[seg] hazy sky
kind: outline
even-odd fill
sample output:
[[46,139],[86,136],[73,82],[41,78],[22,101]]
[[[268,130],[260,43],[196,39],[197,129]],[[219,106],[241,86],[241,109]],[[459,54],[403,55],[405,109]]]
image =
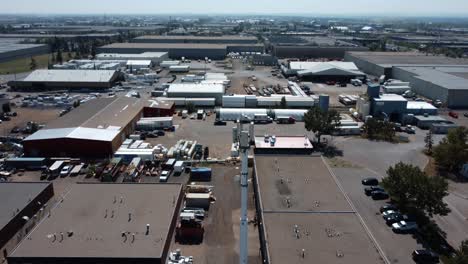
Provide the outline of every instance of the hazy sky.
[[457,15],[468,16],[468,0],[280,0],[160,0],[1,0],[0,13],[44,13],[53,14],[60,13],[111,14],[116,13],[120,14],[131,13],[146,14],[169,13],[186,13],[206,14],[213,13],[240,13],[253,14],[283,13],[318,14],[341,14],[346,15],[369,14],[380,14],[413,16],[432,15]]

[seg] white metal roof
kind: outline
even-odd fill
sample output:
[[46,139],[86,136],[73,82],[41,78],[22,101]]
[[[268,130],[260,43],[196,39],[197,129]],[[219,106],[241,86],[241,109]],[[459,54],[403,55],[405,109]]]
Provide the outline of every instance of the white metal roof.
[[24,81],[29,82],[109,82],[115,74],[114,70],[58,70],[35,70],[24,79]]
[[433,105],[429,103],[425,102],[415,101],[408,101],[407,105],[407,109],[417,109],[432,110],[436,110],[437,108]]
[[356,65],[352,62],[331,61],[327,62],[309,62],[298,61],[294,62],[290,62],[290,69],[293,70],[305,70],[312,69],[318,66],[320,66],[324,67],[324,65],[327,65],[328,67],[339,68],[346,70],[355,71],[359,71],[359,70]]
[[363,73],[358,70],[351,70],[339,67],[332,64],[319,64],[315,66],[308,69],[298,71],[299,76],[300,75],[330,75],[334,76],[339,75],[353,76],[358,75],[364,75],[364,73]]
[[119,130],[113,129],[101,129],[95,128],[77,127],[72,128],[66,128],[50,129],[46,129],[40,130],[25,139],[25,141],[40,140],[55,139],[62,138],[81,139],[86,140],[107,141],[111,141],[119,134]]
[[374,98],[375,101],[407,101],[407,99],[400,95],[394,94],[383,94],[378,98]]
[[127,62],[127,66],[142,66],[140,65],[148,66],[152,64],[151,60],[128,60]]
[[224,94],[225,90],[224,86],[221,84],[206,84],[184,83],[180,83],[178,84],[171,84],[168,89],[168,93],[219,93]]
[[109,53],[102,53],[95,56],[100,59],[103,58],[117,58],[121,59],[128,58],[159,58],[167,55],[167,52],[143,52],[145,53],[137,54],[129,54]]

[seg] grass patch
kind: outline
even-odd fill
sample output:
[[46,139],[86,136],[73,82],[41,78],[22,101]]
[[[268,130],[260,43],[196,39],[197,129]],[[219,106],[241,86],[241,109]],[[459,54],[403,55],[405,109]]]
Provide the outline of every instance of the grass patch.
[[[21,73],[31,71],[30,66],[31,61],[31,57],[25,57],[27,58],[22,58],[6,62],[0,63],[0,74],[8,74]],[[48,61],[52,62],[52,54],[45,54],[32,57],[36,60],[37,69],[46,68],[48,67]],[[69,58],[67,53],[63,53],[64,62],[68,60],[74,58]]]

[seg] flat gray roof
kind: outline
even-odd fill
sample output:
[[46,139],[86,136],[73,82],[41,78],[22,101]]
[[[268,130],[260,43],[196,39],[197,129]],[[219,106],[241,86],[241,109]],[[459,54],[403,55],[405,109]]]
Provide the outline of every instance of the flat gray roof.
[[116,73],[115,70],[64,70],[44,70],[35,70],[22,81],[27,82],[74,82],[91,83],[110,82]]
[[0,182],[0,229],[3,229],[12,219],[16,215],[16,211],[21,211],[45,189],[52,183],[46,182]]
[[[171,223],[175,213],[182,186],[177,184],[75,184],[62,200],[51,212],[50,217],[45,218],[10,255],[10,257],[26,258],[30,257],[59,258],[77,257],[82,258],[160,258],[163,254]],[[146,224],[150,224],[150,232],[146,234]],[[126,233],[126,238],[122,235],[122,231]],[[68,232],[74,232],[70,236]],[[60,233],[64,234],[62,239]]]
[[380,65],[388,66],[397,65],[459,65],[468,65],[468,59],[459,59],[451,58],[444,56],[427,56],[423,53],[411,52],[356,52],[352,51],[347,53],[358,58],[363,59],[372,63]]
[[212,40],[257,40],[257,38],[253,36],[230,35],[218,36],[174,36],[168,35],[170,36],[152,35],[144,35],[146,36],[141,36],[134,38],[137,39],[157,39],[162,40],[166,39],[171,40],[207,40],[205,39]]
[[407,67],[397,67],[399,68],[417,75],[416,78],[426,81],[445,88],[451,90],[468,90],[468,84],[467,86],[468,78],[468,65],[465,67],[449,67],[445,66],[435,67],[411,66]]
[[[265,245],[270,263],[383,263],[378,252],[361,224],[356,212],[354,212],[336,183],[322,158],[317,156],[271,155],[255,155],[256,183],[261,206],[264,228]],[[305,253],[303,259],[302,254],[303,248]],[[297,225],[297,234],[295,230]]]
[[99,47],[103,49],[108,48],[117,48],[126,49],[130,48],[141,49],[225,49],[229,46],[245,46],[249,47],[254,46],[264,46],[261,44],[215,44],[193,43],[115,43]]

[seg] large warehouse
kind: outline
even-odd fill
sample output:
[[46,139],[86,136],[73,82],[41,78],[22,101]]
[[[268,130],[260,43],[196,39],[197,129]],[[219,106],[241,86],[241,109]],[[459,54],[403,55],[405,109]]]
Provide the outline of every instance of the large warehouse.
[[325,81],[329,80],[340,81],[349,81],[350,79],[361,78],[365,78],[365,74],[359,70],[355,64],[351,62],[332,61],[326,62],[320,62],[298,61],[290,61],[287,66],[282,65],[282,70],[285,75],[290,76],[292,75],[301,77],[303,79],[318,81]]
[[346,51],[365,51],[369,50],[356,44],[324,36],[277,35],[268,37],[267,42],[273,56],[280,58],[300,58],[304,59],[311,58],[319,58],[340,59],[344,57]]
[[4,62],[22,58],[25,58],[38,55],[46,54],[50,51],[48,45],[42,44],[22,44],[21,42],[23,39],[0,38],[0,62]]
[[179,59],[183,57],[190,59],[203,59],[207,57],[211,59],[224,59],[229,52],[257,52],[262,53],[265,47],[261,44],[211,44],[189,43],[113,43],[115,44],[106,45],[98,48],[98,53],[129,53],[131,54],[147,52],[168,52],[170,59]]
[[11,81],[7,84],[14,89],[27,90],[44,90],[67,89],[106,89],[111,88],[118,78],[119,76],[118,72],[114,70],[35,70],[22,80],[15,81]]
[[25,156],[34,157],[85,157],[89,158],[94,157],[98,158],[109,157],[118,149],[127,136],[133,132],[137,121],[142,117],[143,108],[149,102],[142,99],[131,98],[127,97],[117,97],[113,98],[102,98],[89,101],[62,117],[47,124],[46,127],[40,130],[23,140]]
[[259,40],[253,36],[228,35],[222,36],[166,36],[148,35],[145,36],[141,36],[133,39],[131,42],[138,43],[194,43],[217,44],[256,44]]
[[[0,182],[0,189],[0,248],[4,248],[5,252],[3,254],[8,255],[10,250],[16,246],[18,241],[24,238],[28,232],[39,220],[43,216],[39,213],[38,217],[35,217],[39,210],[45,206],[49,199],[53,197],[54,192],[52,183],[40,182]],[[10,239],[15,235],[19,238],[9,242]]]
[[145,263],[161,264],[165,262],[176,223],[177,217],[182,198],[182,188],[180,184],[118,184],[83,183],[75,184],[63,198],[62,202],[52,209],[50,216],[44,219],[22,242],[8,258],[8,264],[27,264],[104,263],[120,264],[133,263]]
[[107,53],[97,54],[96,57],[97,60],[106,60],[104,61],[111,60],[151,60],[152,64],[157,65],[158,65],[163,61],[168,60],[169,57],[167,52],[143,52],[145,53],[137,54],[125,54],[111,53]]
[[468,87],[467,83],[468,75],[468,59],[456,59],[443,56],[427,56],[421,53],[385,52],[350,52],[345,55],[345,60],[353,62],[362,70],[367,73],[376,76],[385,75],[386,78],[392,78],[411,83],[411,89],[421,95],[434,100],[440,100],[449,107],[454,108],[464,108],[468,107]]
[[254,187],[257,215],[259,222],[260,244],[263,263],[356,263],[369,264],[382,263],[381,257],[371,239],[364,229],[360,220],[337,185],[322,158],[305,155],[254,155]]

